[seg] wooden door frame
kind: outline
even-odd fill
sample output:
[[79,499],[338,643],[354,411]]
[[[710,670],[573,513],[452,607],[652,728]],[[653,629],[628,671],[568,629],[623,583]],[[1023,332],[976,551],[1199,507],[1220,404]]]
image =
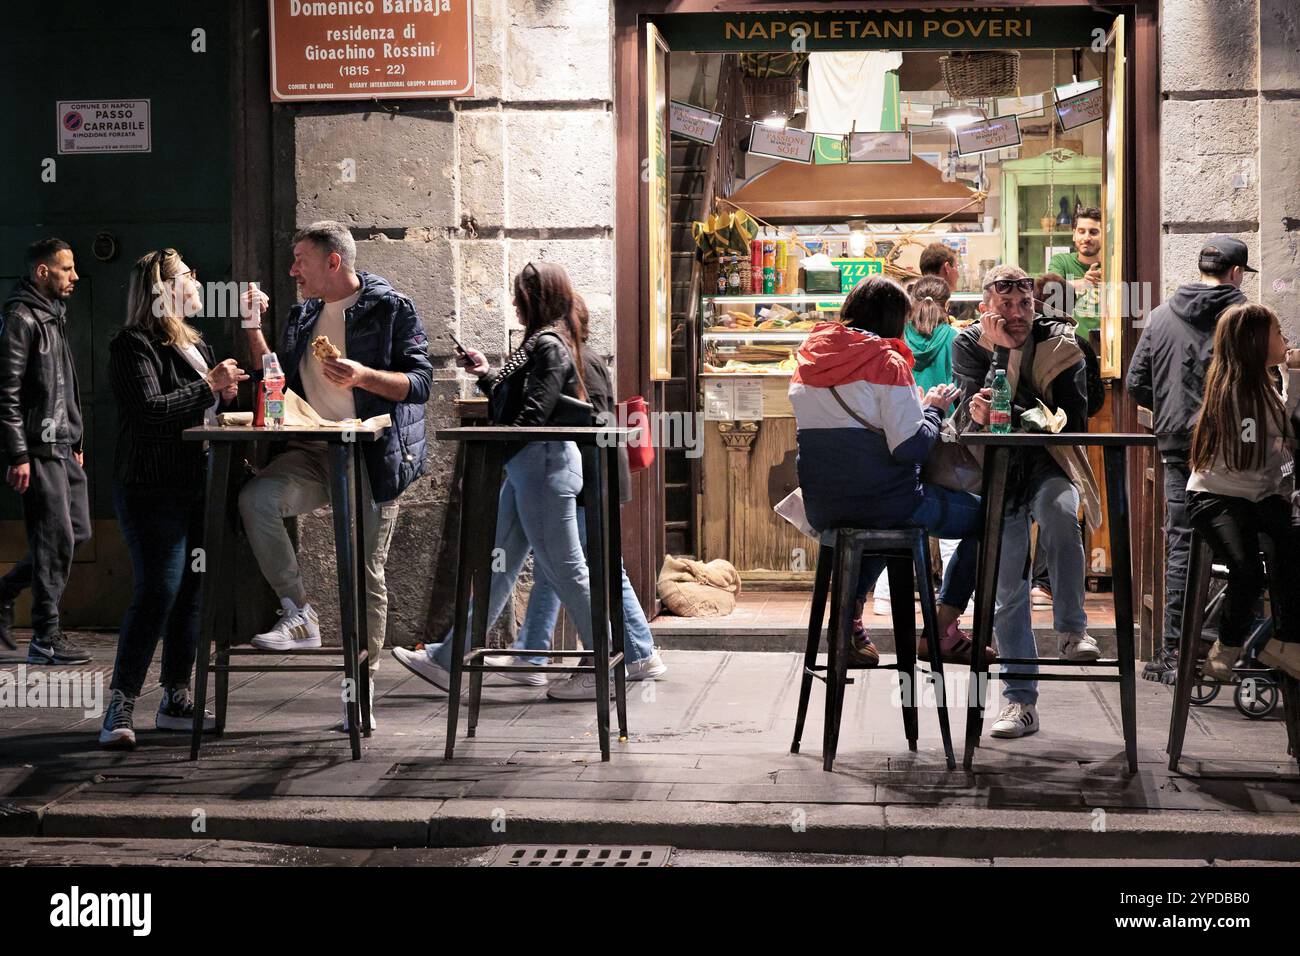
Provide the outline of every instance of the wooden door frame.
[[[616,369],[619,396],[642,394],[657,399],[659,390],[649,377],[646,284],[645,192],[640,180],[640,157],[644,155],[645,105],[642,89],[644,73],[639,25],[643,16],[655,14],[781,11],[800,8],[795,0],[614,0],[615,223],[615,261]],[[1136,0],[1114,4],[1088,4],[1101,11],[1130,14],[1134,20],[1126,42],[1129,60],[1128,135],[1127,166],[1131,185],[1126,201],[1125,250],[1126,273],[1133,281],[1148,282],[1158,292],[1160,277],[1159,126],[1159,14],[1156,0]],[[624,556],[628,574],[648,612],[657,611],[655,579],[664,554],[664,500],[662,471],[658,464],[633,478],[632,505],[624,510]],[[881,2],[817,3],[816,11],[934,8],[934,0],[885,0]],[[1116,426],[1127,431],[1136,430],[1136,411],[1119,386],[1116,390]],[[1131,465],[1131,502],[1136,516],[1149,515],[1137,464]],[[1121,353],[1125,372],[1140,331],[1129,324],[1122,330]],[[1019,7],[1081,6],[1068,0],[1024,0]],[[971,0],[947,0],[946,7],[988,6]]]

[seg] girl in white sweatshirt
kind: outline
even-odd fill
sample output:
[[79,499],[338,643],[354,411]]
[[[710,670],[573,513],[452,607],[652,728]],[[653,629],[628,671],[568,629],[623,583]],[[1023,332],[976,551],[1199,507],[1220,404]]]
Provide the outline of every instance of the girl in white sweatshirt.
[[[1216,560],[1228,566],[1229,574],[1220,637],[1208,656],[1203,673],[1220,680],[1230,679],[1233,665],[1240,665],[1241,646],[1253,620],[1254,608],[1267,579],[1272,581],[1274,635],[1257,656],[1260,662],[1300,678],[1300,556],[1292,516],[1296,435],[1291,420],[1300,392],[1300,349],[1288,350],[1276,313],[1261,305],[1242,303],[1224,310],[1216,325],[1213,356],[1206,379],[1204,404],[1193,432],[1187,502],[1191,527],[1209,542]],[[1270,370],[1284,364],[1284,392],[1278,392]]]

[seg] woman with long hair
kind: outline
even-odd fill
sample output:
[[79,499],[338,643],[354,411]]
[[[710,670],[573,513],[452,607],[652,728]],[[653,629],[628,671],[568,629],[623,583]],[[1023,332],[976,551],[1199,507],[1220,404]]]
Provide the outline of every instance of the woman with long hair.
[[[584,381],[583,337],[575,314],[573,290],[565,269],[554,263],[528,263],[516,277],[513,286],[515,311],[524,331],[523,342],[494,373],[482,352],[467,348],[459,363],[479,379],[479,388],[488,396],[493,424],[522,427],[575,424],[575,415],[594,416]],[[588,571],[578,527],[577,512],[583,485],[581,458],[574,442],[524,442],[507,448],[505,478],[498,504],[497,544],[514,535],[533,549],[535,563],[569,612],[584,647],[593,647]],[[446,693],[450,688],[452,640],[420,649],[395,648],[392,655],[410,671]],[[509,595],[503,582],[489,599],[489,615],[494,621]]]
[[[1217,561],[1228,566],[1229,574],[1219,637],[1208,655],[1203,672],[1222,681],[1230,678],[1233,667],[1249,663],[1241,660],[1243,641],[1253,621],[1255,605],[1266,582],[1265,567],[1272,583],[1274,634],[1257,656],[1260,662],[1300,678],[1300,620],[1296,603],[1300,598],[1300,559],[1292,516],[1296,438],[1291,418],[1300,394],[1300,350],[1288,350],[1276,313],[1261,305],[1244,303],[1227,308],[1216,322],[1213,357],[1207,373],[1203,406],[1192,434],[1187,506],[1191,527],[1208,541]],[[1271,370],[1286,365],[1285,394],[1277,389]]]
[[133,598],[121,626],[109,701],[99,738],[104,747],[129,748],[135,745],[133,712],[160,637],[163,644],[161,681],[164,693],[154,722],[159,730],[189,731],[195,714],[189,688],[197,647],[199,618],[199,578],[190,552],[202,543],[205,454],[202,443],[182,441],[181,432],[212,419],[221,404],[235,401],[239,382],[248,378],[232,358],[215,364],[213,352],[189,320],[202,312],[202,298],[196,271],[172,248],[151,252],[134,263],[129,280],[126,322],[110,344],[109,374],[120,417],[112,493],[115,511],[131,555],[134,583]]

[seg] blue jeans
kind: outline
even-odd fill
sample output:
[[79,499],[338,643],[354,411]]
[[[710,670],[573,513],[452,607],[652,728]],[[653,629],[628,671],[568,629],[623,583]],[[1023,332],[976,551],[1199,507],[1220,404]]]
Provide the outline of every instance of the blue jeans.
[[[1052,583],[1054,626],[1058,632],[1083,633],[1087,626],[1084,598],[1085,559],[1078,531],[1079,492],[1066,476],[1058,471],[1049,471],[1032,478],[1027,506],[1005,513],[994,623],[999,656],[1027,659],[1038,656],[1031,615],[1029,563],[1030,521],[1038,523],[1040,546],[1045,549]],[[1009,701],[1030,704],[1037,703],[1037,680],[1002,677],[1002,695]],[[1003,674],[1036,674],[1037,665],[1008,665]]]
[[[932,537],[961,540],[945,569],[938,599],[940,603],[961,609],[966,607],[974,591],[978,558],[978,541],[980,529],[980,500],[978,496],[950,490],[932,484],[921,484],[922,500],[904,526],[924,528]],[[858,588],[858,600],[863,600],[871,586],[881,575],[886,565],[885,558],[870,556],[864,558]]]
[[[539,567],[535,572],[535,581],[531,592],[522,630],[514,645],[515,649],[538,650],[549,650],[561,603],[556,590]],[[620,566],[622,581],[622,603],[625,634],[624,643],[627,662],[632,663],[649,658],[653,652],[653,638],[639,601],[624,568]],[[586,547],[585,509],[580,507],[577,513],[579,533],[584,551]],[[546,657],[526,658],[528,663],[541,664],[546,663]]]
[[[553,601],[556,596],[572,617],[584,649],[592,646],[589,584],[577,500],[582,488],[581,461],[574,443],[537,442],[528,444],[505,464],[505,478],[498,503],[496,546],[489,600],[489,625],[498,618],[510,600],[516,579],[531,548],[533,555],[537,583],[548,582]],[[440,644],[426,646],[426,651],[433,662],[450,671],[452,656],[452,635],[449,630]],[[637,660],[639,649],[633,645],[633,627],[628,627],[625,648],[630,660]],[[625,599],[630,590],[624,575]]]
[[114,485],[113,492],[115,512],[131,555],[134,583],[133,600],[122,621],[111,687],[133,697],[140,694],[158,642],[162,638],[161,684],[168,687],[189,684],[198,645],[200,614],[200,574],[195,570],[192,550],[202,546],[203,516],[203,489]]

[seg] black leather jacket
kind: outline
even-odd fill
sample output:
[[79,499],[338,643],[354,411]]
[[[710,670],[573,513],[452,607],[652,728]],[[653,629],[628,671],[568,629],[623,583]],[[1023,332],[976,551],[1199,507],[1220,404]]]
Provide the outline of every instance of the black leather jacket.
[[520,427],[539,427],[550,424],[562,394],[576,399],[581,395],[576,370],[569,350],[558,334],[544,332],[537,335],[531,346],[528,360],[512,374],[490,374],[479,380],[479,388],[489,396],[492,421],[496,424]]
[[55,457],[82,450],[83,437],[79,388],[66,337],[66,320],[63,302],[46,300],[28,279],[22,279],[5,303],[0,338],[0,450],[7,465],[24,464],[33,456]]

